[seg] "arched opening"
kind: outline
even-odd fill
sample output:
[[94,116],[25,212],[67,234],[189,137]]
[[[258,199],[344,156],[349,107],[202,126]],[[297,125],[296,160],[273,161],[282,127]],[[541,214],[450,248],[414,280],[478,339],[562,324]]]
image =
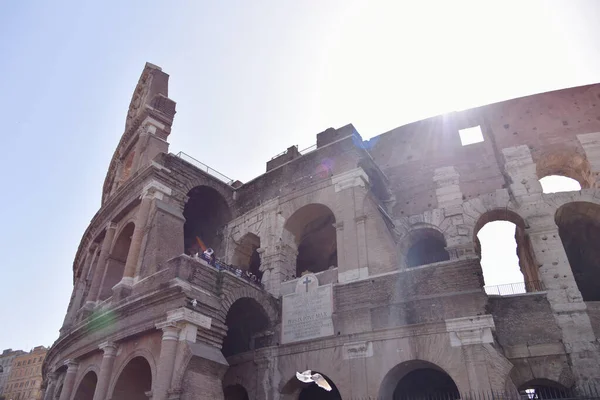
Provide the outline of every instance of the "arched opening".
[[109,258],[107,261],[105,273],[102,284],[99,300],[104,300],[112,295],[112,288],[122,279],[127,258],[135,226],[133,222],[130,222],[123,228],[114,244]]
[[569,398],[573,395],[569,389],[558,383],[547,379],[535,379],[524,384],[519,387],[519,392],[523,399],[535,400],[544,399],[552,399]]
[[[542,186],[544,193],[548,193],[578,190],[582,188],[588,188],[593,186],[594,180],[590,165],[586,157],[573,149],[564,149],[562,150],[542,155],[536,163],[536,172]],[[571,181],[577,181],[578,187]]]
[[507,295],[538,291],[542,289],[531,243],[529,237],[525,232],[525,223],[521,217],[512,211],[503,209],[489,211],[481,216],[474,229],[476,251],[480,256],[486,293],[493,295]]
[[249,400],[248,394],[246,390],[242,385],[237,384],[235,385],[227,386],[224,390],[224,400]]
[[387,373],[382,382],[379,394],[379,398],[385,399],[402,400],[413,400],[444,399],[451,400],[460,398],[459,391],[454,381],[443,369],[432,363],[420,360],[412,360],[397,365]]
[[96,388],[97,380],[97,376],[95,372],[89,371],[84,377],[80,383],[75,393],[74,399],[81,400],[93,400],[94,394]]
[[539,181],[542,187],[543,193],[549,194],[550,193],[564,192],[575,191],[580,191],[581,187],[580,183],[576,180],[568,177],[557,175],[551,175],[541,178]]
[[252,233],[248,233],[244,235],[236,246],[232,260],[233,265],[245,271],[247,271],[257,276],[259,280],[262,278],[262,272],[259,270],[261,261],[258,251],[260,247],[260,238],[256,235]]
[[309,204],[299,209],[286,221],[285,228],[288,231],[294,236],[298,251],[296,262],[296,276],[300,276],[303,272],[307,271],[315,273],[326,270],[330,267],[337,267],[337,245],[336,230],[334,226],[336,221],[333,213],[327,206],[320,204]]
[[230,356],[270,345],[270,336],[268,336],[269,318],[261,305],[255,300],[251,298],[240,298],[232,304],[226,316],[227,334],[223,342],[222,352],[225,357],[230,357]]
[[215,256],[219,258],[223,256],[223,241],[224,237],[223,232],[225,226],[231,219],[231,212],[225,199],[215,189],[205,186],[199,186],[194,188],[188,193],[189,199],[184,208],[184,216],[186,220],[184,227],[184,245],[187,253],[191,255],[198,251],[201,253],[207,248],[212,248],[215,252]]
[[575,202],[566,204],[559,208],[555,215],[555,222],[559,229],[559,234],[575,279],[576,283],[584,301],[600,301],[600,248],[598,244],[600,240],[600,206],[589,202]]
[[151,390],[152,382],[152,375],[150,366],[147,360],[143,357],[139,356],[130,360],[120,374],[114,388],[111,400],[146,400],[149,398],[146,393]]
[[432,228],[422,228],[410,232],[408,240],[409,246],[406,256],[406,266],[409,268],[443,261],[447,261],[451,258],[446,250],[446,243],[442,233]]
[[313,373],[318,373],[322,375],[330,385],[332,389],[331,391],[327,391],[320,387],[315,383],[305,383],[299,382],[301,388],[299,393],[298,400],[341,400],[342,398],[340,393],[333,381],[323,374],[314,370]]

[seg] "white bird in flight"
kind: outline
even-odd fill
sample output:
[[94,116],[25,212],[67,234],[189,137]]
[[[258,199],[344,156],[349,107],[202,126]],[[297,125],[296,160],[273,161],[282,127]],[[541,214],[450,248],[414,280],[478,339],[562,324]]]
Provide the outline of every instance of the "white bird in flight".
[[320,387],[327,391],[331,391],[332,389],[330,385],[322,375],[318,373],[312,374],[311,370],[308,370],[301,373],[296,372],[296,376],[298,380],[305,383],[309,383],[314,382]]

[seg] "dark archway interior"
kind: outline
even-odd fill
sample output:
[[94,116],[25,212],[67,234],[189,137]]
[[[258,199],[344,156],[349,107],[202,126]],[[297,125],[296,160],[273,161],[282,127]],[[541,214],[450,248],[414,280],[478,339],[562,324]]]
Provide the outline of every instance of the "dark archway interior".
[[107,262],[105,274],[102,285],[100,296],[100,300],[104,300],[112,295],[112,288],[122,279],[127,258],[135,226],[133,222],[129,222],[121,231],[114,245],[110,256]]
[[288,220],[285,225],[286,229],[294,235],[298,248],[298,253],[296,263],[296,276],[300,276],[303,272],[308,271],[315,273],[323,271],[332,266],[337,268],[337,243],[336,230],[334,226],[335,222],[335,217],[332,211],[326,206],[319,204],[310,204],[296,211]]
[[446,245],[442,234],[432,229],[423,229],[420,231],[427,231],[425,234],[417,238],[414,243],[409,249],[407,253],[406,260],[407,268],[430,264],[443,261],[448,261],[450,258],[449,253],[445,250]]
[[573,394],[569,389],[558,383],[550,380],[542,379],[535,379],[519,387],[519,392],[523,397],[521,398],[534,400],[543,399],[553,399],[570,398]]
[[576,282],[584,301],[600,301],[600,245],[600,206],[585,202],[577,202],[564,205],[557,211],[555,219],[564,248]]
[[242,237],[234,252],[232,263],[235,266],[243,270],[246,270],[260,278],[262,278],[262,273],[260,270],[260,265],[261,261],[260,256],[257,250],[260,248],[260,239],[256,234],[248,233]]
[[227,326],[227,335],[224,340],[222,350],[223,355],[227,357],[258,348],[256,344],[261,342],[256,339],[256,335],[269,329],[269,320],[263,308],[256,300],[249,298],[241,298],[234,302],[228,311],[225,323]]
[[242,385],[236,384],[237,385],[227,386],[224,390],[224,399],[227,400],[249,400],[249,398],[248,394],[246,390]]
[[[334,383],[327,377],[325,375],[321,374],[328,382],[332,389],[331,391],[327,391],[315,384],[316,383],[302,384],[302,388],[299,395],[298,400],[342,400],[341,395],[338,389]],[[313,374],[318,372],[314,371],[313,370]]]
[[447,399],[449,400],[461,398],[456,385],[450,376],[443,372],[432,368],[420,368],[412,371],[406,374],[397,384],[393,394],[393,400]]
[[128,363],[119,376],[111,398],[113,400],[148,400],[146,393],[151,390],[152,382],[152,377],[150,365],[146,359],[142,357],[135,357]]
[[196,237],[201,240],[205,246],[214,250],[217,257],[223,257],[223,229],[227,223],[231,220],[231,212],[224,198],[214,189],[204,186],[199,186],[194,188],[188,193],[189,199],[184,208],[184,216],[186,220],[184,227],[184,245],[187,253],[191,254],[199,249]]
[[75,394],[74,399],[81,400],[93,400],[94,394],[96,388],[97,380],[97,375],[93,371],[89,371],[84,377],[80,383]]

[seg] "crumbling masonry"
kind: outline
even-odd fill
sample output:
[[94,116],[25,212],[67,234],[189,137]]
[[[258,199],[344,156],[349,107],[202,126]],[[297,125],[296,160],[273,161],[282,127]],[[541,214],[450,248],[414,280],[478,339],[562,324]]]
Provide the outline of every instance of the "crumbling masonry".
[[[423,395],[419,382],[426,381],[434,392],[455,396],[468,391],[517,393],[526,388],[547,386],[574,390],[600,380],[600,122],[600,85],[584,86],[521,98],[415,122],[365,141],[351,125],[318,133],[316,146],[303,153],[293,146],[267,163],[267,172],[249,182],[230,181],[187,156],[167,153],[176,104],[168,96],[168,74],[147,63],[133,95],[123,135],[112,158],[104,184],[101,205],[84,234],[73,264],[73,293],[59,337],[48,353],[44,365],[45,400],[218,399],[398,398]],[[477,233],[488,221],[508,220],[516,225],[517,250],[526,292],[507,297],[485,293]],[[563,175],[579,181],[582,191],[543,195],[539,179],[549,175]],[[330,393],[296,381],[295,371],[319,370],[335,388]],[[458,130],[480,126],[484,141],[462,146]],[[219,261],[212,265],[194,254],[212,246]],[[256,275],[260,284],[246,277]]]

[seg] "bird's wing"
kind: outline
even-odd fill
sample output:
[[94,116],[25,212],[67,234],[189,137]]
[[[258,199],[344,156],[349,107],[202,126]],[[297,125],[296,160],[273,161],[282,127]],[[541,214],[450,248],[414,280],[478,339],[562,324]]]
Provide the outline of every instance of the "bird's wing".
[[320,387],[327,391],[331,391],[332,389],[328,382],[326,380],[322,375],[318,374],[314,374],[313,376],[312,374],[312,380]]
[[302,382],[307,383],[313,382],[312,381],[310,374],[308,374],[296,372],[296,378]]

